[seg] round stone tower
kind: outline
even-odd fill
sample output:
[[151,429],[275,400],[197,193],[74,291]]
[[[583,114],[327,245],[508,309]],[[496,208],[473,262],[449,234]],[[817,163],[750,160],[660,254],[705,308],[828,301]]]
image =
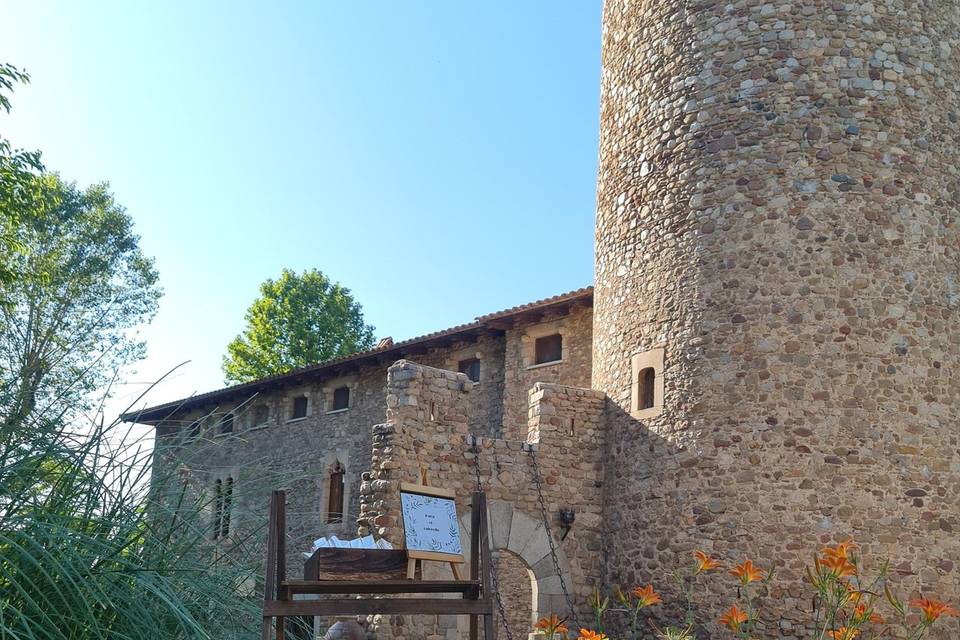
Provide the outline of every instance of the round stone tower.
[[[850,2],[827,0],[607,0],[604,8],[594,321],[594,387],[609,394],[606,511],[608,574],[612,584],[660,580],[699,547],[737,563],[747,557],[778,572],[768,600],[772,637],[799,638],[813,599],[802,572],[813,551],[826,543],[856,537],[871,569],[889,557],[893,582],[904,596],[929,593],[960,606],[960,39],[960,1],[948,0]],[[713,576],[712,605],[728,604],[735,592],[726,578]]]

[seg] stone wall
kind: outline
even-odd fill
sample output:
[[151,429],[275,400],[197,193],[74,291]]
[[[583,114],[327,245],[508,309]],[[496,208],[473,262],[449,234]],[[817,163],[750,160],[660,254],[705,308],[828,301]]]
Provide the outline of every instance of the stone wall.
[[[533,479],[539,467],[547,515],[566,582],[576,603],[584,604],[592,586],[601,579],[602,435],[603,395],[593,391],[545,384],[536,386],[529,394],[531,442],[469,437],[469,396],[475,387],[463,375],[402,361],[389,368],[387,390],[387,422],[374,428],[372,467],[363,484],[361,527],[400,545],[403,540],[398,488],[401,481],[416,482],[421,469],[426,469],[430,483],[457,491],[463,540],[469,542],[469,499],[475,487],[474,465],[479,462],[483,489],[487,494],[490,511],[491,541],[494,548],[512,552],[532,572],[537,582],[536,611],[543,615],[554,611],[565,615],[566,605],[554,566]],[[420,638],[435,635],[457,639],[465,630],[465,621],[442,616],[438,619],[425,617],[378,620],[379,634],[402,638]],[[563,541],[557,513],[561,507],[575,510],[577,520]],[[429,572],[447,572],[444,566],[429,562]]]
[[459,361],[475,357],[480,360],[480,379],[473,387],[468,400],[470,404],[468,412],[470,433],[480,436],[498,437],[501,431],[504,402],[504,353],[505,339],[503,335],[483,335],[474,343],[457,342],[448,347],[431,349],[427,354],[419,357],[413,356],[407,359],[437,368],[456,371]]
[[[317,383],[293,386],[270,395],[257,396],[228,406],[212,405],[195,409],[180,418],[178,430],[169,430],[157,440],[163,453],[155,475],[162,478],[173,466],[187,469],[195,490],[211,497],[215,479],[233,478],[231,518],[232,537],[241,538],[266,523],[270,491],[282,487],[287,487],[288,565],[291,577],[299,577],[303,561],[301,552],[309,550],[312,540],[321,535],[354,536],[360,503],[359,490],[361,474],[369,467],[370,425],[383,420],[384,392],[383,369],[369,368],[347,378],[353,386],[350,409],[328,413],[327,384]],[[327,523],[329,475],[337,461],[345,471],[344,504],[346,512],[341,523]],[[302,394],[308,397],[308,415],[302,419],[289,420],[292,399]],[[217,426],[228,411],[235,414],[233,433],[221,435]],[[269,407],[268,421],[255,425],[253,418],[258,404]],[[192,422],[206,416],[197,437],[190,437]],[[343,379],[337,378],[332,382],[338,386]],[[221,543],[230,546],[230,538]]]
[[[499,591],[506,606],[506,623],[514,640],[522,640],[530,634],[533,621],[532,583],[533,577],[529,568],[520,556],[505,550],[493,551],[493,556]],[[507,635],[503,632],[502,623],[498,622],[495,636],[500,640],[505,640]]]
[[[854,536],[875,565],[889,556],[894,586],[905,595],[932,595],[960,604],[960,508],[959,387],[960,343],[960,263],[957,212],[960,196],[958,91],[960,79],[960,13],[956,2],[887,0],[873,3],[673,0],[606,0],[604,12],[600,161],[598,184],[593,386],[609,394],[606,521],[609,582],[658,581],[700,547],[731,563],[748,557],[779,574],[765,603],[768,622],[784,617],[780,630],[767,624],[762,637],[802,638],[812,599],[802,569],[818,546]],[[665,349],[663,413],[633,419],[631,358],[659,347]],[[708,616],[730,603],[728,587],[708,592]],[[943,626],[942,637],[957,637],[956,624]]]
[[[548,315],[536,322],[520,323],[506,331],[505,339],[503,409],[503,437],[516,440],[525,440],[526,430],[528,392],[536,382],[558,383],[578,387],[589,387],[591,381],[592,359],[592,308],[580,305],[564,315]],[[535,365],[532,358],[535,337],[560,332],[563,336],[563,361],[542,365]]]

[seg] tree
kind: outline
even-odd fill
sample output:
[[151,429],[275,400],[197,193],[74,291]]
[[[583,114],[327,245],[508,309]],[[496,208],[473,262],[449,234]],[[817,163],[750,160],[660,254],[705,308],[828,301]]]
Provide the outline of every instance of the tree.
[[356,302],[348,289],[330,281],[323,273],[315,269],[298,274],[285,268],[278,280],[267,279],[260,287],[261,296],[246,311],[246,329],[228,345],[223,367],[227,383],[244,382],[285,372],[332,358],[348,355],[372,347],[374,343],[373,327],[364,323],[361,305]]
[[[36,173],[42,170],[39,152],[29,152],[13,148],[9,141],[0,136],[0,283],[10,283],[17,275],[13,267],[14,256],[23,252],[24,248],[16,240],[15,230],[22,213],[26,210],[36,194]],[[7,93],[12,91],[15,83],[27,83],[30,75],[9,64],[0,62],[0,108],[9,114],[11,104]]]
[[14,241],[25,249],[12,257],[12,267],[18,278],[0,284],[0,330],[0,419],[6,431],[26,423],[36,410],[70,413],[87,407],[90,391],[102,387],[122,366],[142,356],[143,345],[132,332],[133,326],[149,320],[156,310],[160,292],[152,259],[143,255],[129,215],[114,200],[105,183],[82,190],[52,174],[33,177],[38,196],[31,199],[29,209],[21,212],[13,231]]

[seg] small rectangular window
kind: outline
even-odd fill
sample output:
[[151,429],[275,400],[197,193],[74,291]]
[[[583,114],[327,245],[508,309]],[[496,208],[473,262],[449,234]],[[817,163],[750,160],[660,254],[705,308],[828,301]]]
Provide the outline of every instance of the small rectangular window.
[[350,400],[350,389],[345,385],[334,390],[333,397],[333,403],[332,410],[335,411],[349,408]]
[[229,413],[223,417],[220,424],[220,433],[225,434],[232,433],[234,429],[234,417],[232,413]]
[[462,360],[458,362],[458,371],[466,375],[472,382],[479,382],[480,378],[480,360],[477,358],[472,358],[468,359]]
[[304,396],[301,396],[293,399],[291,415],[291,419],[305,418],[307,414],[308,399]]
[[541,364],[558,361],[562,360],[562,336],[559,334],[548,335],[536,339],[535,344],[535,364]]

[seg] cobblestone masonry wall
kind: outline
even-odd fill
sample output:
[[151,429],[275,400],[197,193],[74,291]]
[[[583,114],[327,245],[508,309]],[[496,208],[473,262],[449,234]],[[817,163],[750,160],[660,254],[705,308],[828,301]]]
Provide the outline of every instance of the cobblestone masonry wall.
[[[504,550],[493,552],[499,589],[505,603],[509,603],[507,610],[507,623],[514,640],[523,640],[531,633],[531,627],[533,606],[532,599],[532,580],[529,568],[521,558],[515,554]],[[498,624],[496,636],[501,640],[506,640],[506,635]]]
[[[535,382],[556,383],[579,387],[589,387],[591,380],[592,358],[592,309],[588,307],[575,307],[568,315],[546,316],[540,322],[521,324],[507,331],[505,338],[503,410],[503,438],[521,440],[525,438],[526,428],[528,392]],[[532,362],[535,337],[559,331],[563,333],[563,360],[557,363],[537,366]]]
[[411,359],[432,367],[456,371],[459,361],[475,357],[480,359],[480,379],[469,395],[470,406],[468,411],[470,432],[475,435],[495,437],[500,434],[504,402],[504,352],[505,338],[501,335],[486,335],[471,343],[458,343],[444,349],[433,349],[423,357]]
[[[329,414],[323,383],[308,384],[249,399],[240,406],[209,406],[192,411],[181,419],[182,429],[160,437],[164,443],[180,437],[181,447],[163,445],[164,457],[161,470],[176,465],[189,470],[191,482],[197,490],[211,495],[215,480],[232,477],[234,484],[230,526],[233,537],[241,538],[266,523],[270,493],[273,488],[288,487],[288,565],[292,576],[298,577],[303,561],[301,552],[309,550],[312,540],[321,535],[353,536],[360,504],[359,491],[361,473],[368,469],[371,438],[369,425],[381,421],[384,415],[384,368],[368,368],[349,378],[354,384],[350,409]],[[327,524],[328,476],[337,461],[345,470],[345,516],[342,523]],[[289,420],[292,398],[304,394],[309,398],[307,418]],[[234,433],[218,436],[218,423],[228,410],[235,413]],[[259,425],[252,424],[257,405],[266,405],[269,410],[268,421]],[[208,416],[195,438],[189,438],[190,423],[204,416]],[[220,544],[230,546],[229,538]]]
[[[766,569],[776,565],[778,576],[766,603],[769,621],[783,615],[781,629],[765,628],[765,637],[799,638],[812,600],[801,569],[817,546],[854,535],[868,558],[892,560],[892,581],[907,595],[930,594],[960,604],[960,506],[960,422],[958,418],[960,259],[958,255],[960,7],[955,0],[848,2],[820,1],[607,0],[604,10],[600,161],[598,189],[593,387],[609,393],[606,509],[609,582],[660,579],[699,546],[731,562],[750,556]],[[665,403],[662,415],[638,421],[630,418],[630,356],[655,347],[665,347]],[[957,622],[944,626],[941,637],[958,637]],[[732,596],[715,590],[711,606]]]
[[[361,531],[371,530],[399,545],[402,540],[398,487],[400,481],[416,481],[421,468],[426,468],[432,484],[457,490],[462,525],[468,522],[470,496],[475,486],[474,456],[468,443],[468,398],[474,387],[464,375],[400,361],[388,369],[387,422],[374,428],[372,467],[362,486]],[[537,385],[529,395],[532,446],[538,457],[547,508],[568,585],[576,602],[584,603],[592,585],[600,580],[602,437],[603,395],[594,391],[549,385]],[[490,506],[492,545],[515,553],[538,578],[538,611],[544,613],[566,609],[547,543],[532,478],[533,468],[522,441],[480,438],[480,473]],[[422,617],[375,621],[380,637],[414,638],[435,637],[455,638],[465,632],[464,621],[442,616],[438,620]],[[576,521],[565,540],[559,543],[560,530],[556,512],[562,507],[575,509]],[[444,570],[442,566],[430,563],[430,571]],[[469,540],[466,530],[462,539]]]

